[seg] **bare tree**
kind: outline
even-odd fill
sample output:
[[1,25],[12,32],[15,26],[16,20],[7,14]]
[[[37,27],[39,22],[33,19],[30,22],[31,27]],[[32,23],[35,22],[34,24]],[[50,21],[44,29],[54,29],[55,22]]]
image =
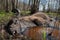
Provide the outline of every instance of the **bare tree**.
[[47,13],[49,13],[50,9],[50,5],[49,4],[50,0],[48,3],[48,8]]
[[58,4],[59,3],[58,13],[60,13],[60,0],[59,0]]
[[43,5],[43,12],[45,12],[45,5]]
[[31,0],[29,0],[27,10],[30,10]]
[[16,8],[18,8],[18,0],[16,0]]
[[6,0],[6,12],[9,12],[8,7],[8,0]]
[[0,0],[0,10],[4,10],[5,8],[5,1],[7,0]]
[[31,14],[32,14],[38,11],[39,7],[40,0],[32,0],[31,10]]
[[11,0],[12,2],[12,9],[15,9],[15,0]]
[[23,10],[25,10],[25,4],[23,0]]

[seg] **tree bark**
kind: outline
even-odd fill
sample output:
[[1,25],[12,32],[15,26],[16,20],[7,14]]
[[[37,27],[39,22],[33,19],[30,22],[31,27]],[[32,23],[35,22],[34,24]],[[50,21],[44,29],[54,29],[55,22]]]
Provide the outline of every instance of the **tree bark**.
[[18,8],[18,0],[16,0],[16,8]]
[[15,9],[15,0],[12,0],[12,10]]
[[8,7],[8,0],[6,0],[6,12],[9,12]]
[[38,11],[39,10],[39,6],[40,0],[32,0],[33,4],[32,2],[31,9],[31,14],[32,14]]
[[58,13],[60,13],[60,0],[59,0],[59,4]]

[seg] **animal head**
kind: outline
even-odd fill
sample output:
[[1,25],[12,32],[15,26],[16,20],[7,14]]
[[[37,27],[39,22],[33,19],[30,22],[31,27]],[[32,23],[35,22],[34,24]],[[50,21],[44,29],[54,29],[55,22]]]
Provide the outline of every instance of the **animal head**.
[[18,19],[13,19],[13,22],[10,26],[10,30],[14,36],[15,33],[20,33],[20,27],[21,27]]

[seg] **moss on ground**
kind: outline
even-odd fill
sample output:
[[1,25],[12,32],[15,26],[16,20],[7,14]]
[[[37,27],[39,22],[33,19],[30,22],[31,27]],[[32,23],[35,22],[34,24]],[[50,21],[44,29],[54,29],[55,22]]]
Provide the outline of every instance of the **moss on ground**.
[[13,16],[15,15],[11,12],[7,13],[3,11],[0,11],[0,24],[2,24],[6,22],[12,18],[12,16]]
[[26,15],[30,15],[30,11],[21,11],[21,15],[26,16]]
[[58,16],[56,17],[60,17],[60,14],[51,12],[47,13],[46,14],[50,16],[54,17]]

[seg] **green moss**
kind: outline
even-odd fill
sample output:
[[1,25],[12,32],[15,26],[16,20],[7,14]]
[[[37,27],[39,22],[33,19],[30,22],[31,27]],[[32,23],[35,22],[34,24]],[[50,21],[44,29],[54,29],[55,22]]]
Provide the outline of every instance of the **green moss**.
[[21,11],[21,15],[30,15],[30,11]]
[[3,11],[0,11],[0,24],[2,24],[8,21],[8,19],[9,21],[11,17],[15,15],[11,12],[7,13]]
[[43,31],[43,40],[46,40],[46,31]]
[[49,13],[45,13],[48,15],[54,17],[58,16],[59,18],[60,16],[58,13],[54,13],[50,12]]

